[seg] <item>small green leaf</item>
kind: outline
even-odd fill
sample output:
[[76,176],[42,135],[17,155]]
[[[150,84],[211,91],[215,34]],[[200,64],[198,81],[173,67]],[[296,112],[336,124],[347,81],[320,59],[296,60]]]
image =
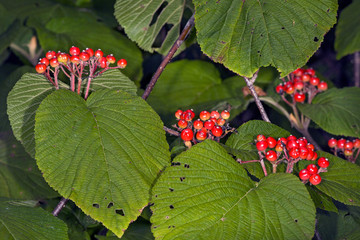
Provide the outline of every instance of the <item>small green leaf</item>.
[[25,151],[23,147],[14,137],[10,132],[1,132],[0,135],[0,197],[19,199],[32,199],[49,198],[59,196],[56,192],[52,190],[44,180],[41,173],[38,168],[34,159],[31,158]]
[[297,68],[303,66],[320,46],[325,34],[336,22],[338,4],[336,0],[313,1],[309,0],[288,1],[278,0],[274,1],[254,0],[241,1],[237,0],[218,1],[194,0],[195,10],[195,21],[198,41],[203,52],[216,62],[222,63],[226,67],[242,76],[250,77],[262,66],[272,65],[280,71],[282,76],[285,76]]
[[205,239],[210,240],[229,239],[311,239],[314,233],[315,221],[315,207],[304,185],[294,175],[281,173],[277,174],[272,174],[264,178],[258,183],[253,182],[248,176],[244,168],[228,155],[226,151],[217,143],[211,140],[207,140],[194,146],[189,150],[176,157],[173,161],[177,163],[173,167],[168,167],[160,177],[153,189],[152,228],[156,239]]
[[66,224],[59,219],[53,216],[49,213],[40,208],[34,208],[25,206],[21,206],[15,203],[10,200],[0,200],[0,235],[2,239],[25,240],[64,240],[68,239],[67,233],[67,229]]
[[329,167],[327,168],[327,172],[320,173],[322,180],[320,184],[315,187],[336,200],[348,205],[360,206],[360,168],[358,165],[354,164],[328,153],[320,151],[317,151],[319,156],[328,158],[330,163]]
[[332,134],[356,137],[360,137],[360,109],[357,103],[360,103],[360,88],[354,87],[349,87],[340,89],[333,88],[316,96],[312,102],[312,104],[298,104],[298,107],[302,113],[308,117],[326,131]]
[[[184,12],[186,8],[186,0],[170,0],[166,1],[162,0],[151,0],[145,2],[141,0],[117,0],[115,4],[115,16],[120,25],[125,29],[125,32],[131,40],[135,41],[140,47],[146,51],[152,52],[156,51],[164,55],[168,52],[179,36],[180,32],[180,27]],[[159,35],[163,34],[162,30],[168,30],[163,40],[157,39]],[[183,50],[185,46],[181,46],[179,50]]]
[[335,42],[335,49],[337,52],[337,59],[340,59],[345,56],[349,54],[356,53],[354,52],[360,51],[360,19],[358,15],[359,14],[358,10],[360,9],[360,1],[353,1],[351,4],[341,11],[337,25],[335,35],[336,35]]
[[41,104],[36,113],[35,135],[36,139],[36,159],[46,181],[63,196],[72,200],[87,214],[102,223],[119,237],[132,221],[137,218],[150,199],[150,190],[157,176],[170,160],[169,146],[166,141],[162,123],[159,117],[143,99],[120,90],[100,90],[93,92],[86,102],[77,94],[67,90],[58,90],[49,95]]
[[23,145],[28,153],[33,157],[35,156],[35,143],[34,136],[35,114],[38,107],[45,97],[55,90],[54,86],[42,75],[29,73],[25,73],[15,85],[9,94],[7,100],[7,111],[13,132],[15,136]]

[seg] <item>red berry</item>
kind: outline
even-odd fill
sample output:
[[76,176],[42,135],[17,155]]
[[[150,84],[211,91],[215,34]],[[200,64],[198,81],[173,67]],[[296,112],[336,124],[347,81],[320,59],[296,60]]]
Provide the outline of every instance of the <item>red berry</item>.
[[199,116],[201,120],[205,121],[210,119],[211,114],[207,111],[205,111],[205,110],[201,112]]
[[196,133],[196,139],[200,141],[202,141],[206,139],[207,138],[207,134],[206,129],[203,129],[199,131]]
[[344,148],[348,150],[352,150],[352,149],[354,146],[353,142],[352,142],[348,140],[347,140],[344,145]]
[[307,160],[309,161],[313,159],[312,158],[314,157],[315,152],[313,150],[309,149],[308,150],[307,148],[308,152],[306,159]]
[[298,81],[294,82],[294,88],[297,90],[302,90],[304,87],[304,83],[301,81]]
[[115,63],[116,61],[115,56],[114,58],[113,54],[111,54],[106,57],[107,61],[111,64]]
[[199,130],[200,129],[204,128],[203,127],[203,122],[199,119],[197,120],[195,120],[193,124],[194,128]]
[[333,138],[331,138],[328,142],[328,146],[331,148],[333,148],[337,146],[337,140]]
[[60,53],[57,58],[59,63],[67,64],[67,63],[69,59],[68,55],[65,53]]
[[102,57],[98,59],[99,66],[102,68],[106,68],[108,64],[107,65],[107,61],[105,57]]
[[353,155],[353,151],[348,149],[345,149],[344,151],[344,155],[348,157]]
[[360,148],[360,139],[356,139],[352,142],[354,142],[354,148]]
[[88,61],[90,59],[90,55],[89,52],[85,51],[83,51],[79,54],[79,58],[83,61]]
[[323,168],[327,168],[329,166],[329,162],[327,158],[323,157],[320,157],[317,162],[317,163],[319,166],[319,167]]
[[209,130],[211,130],[215,125],[215,123],[213,121],[209,120],[208,120],[204,123],[204,127]]
[[78,55],[74,55],[70,57],[70,62],[76,64],[78,64],[80,61],[80,59]]
[[42,63],[46,65],[47,67],[49,64],[49,59],[45,58],[41,58],[43,59],[40,59],[40,63]]
[[297,141],[299,147],[306,147],[307,146],[307,142],[306,139],[302,138],[299,138]]
[[188,129],[183,129],[181,133],[181,136],[182,140],[186,141],[190,141],[192,140],[194,135],[192,130],[187,128]]
[[212,118],[212,116],[209,120],[214,122],[216,124],[217,123],[217,119],[216,118]]
[[287,139],[283,137],[281,138],[279,138],[277,144],[283,145],[282,144],[283,142],[286,146],[287,142]]
[[221,117],[226,120],[229,119],[230,115],[230,112],[226,110],[223,110],[221,113]]
[[89,54],[89,58],[90,57],[94,56],[94,52],[93,49],[89,48],[85,48],[87,49],[83,50]]
[[346,141],[346,140],[342,138],[343,139],[339,139],[337,142],[337,147],[341,149],[343,149],[345,145]]
[[315,148],[314,145],[309,143],[306,145],[307,148],[313,150],[314,152]]
[[316,174],[318,171],[318,169],[316,165],[315,164],[312,164],[308,165],[306,169],[307,169],[310,175]]
[[308,169],[302,169],[299,173],[299,178],[302,180],[308,180],[310,177],[310,175],[308,171],[306,170]]
[[57,58],[52,58],[50,61],[50,66],[56,68],[54,67],[58,67],[59,66],[59,62],[58,62]]
[[311,78],[311,75],[307,74],[303,74],[302,77],[302,81],[305,82],[309,82]]
[[48,51],[46,54],[46,58],[49,60],[55,57],[56,57],[56,55],[55,51]]
[[317,85],[319,86],[317,86],[319,91],[326,91],[328,88],[328,84],[326,82],[322,81]]
[[291,135],[288,137],[287,136],[287,141],[292,140],[297,140],[297,138],[295,136]]
[[40,75],[41,74],[45,72],[47,67],[46,66],[46,65],[42,63],[38,63],[35,67],[36,73],[37,71]]
[[178,119],[180,119],[181,116],[183,112],[182,110],[177,110],[175,113],[175,117]]
[[299,147],[300,145],[300,141],[304,142],[306,144],[304,145],[305,147],[308,143],[307,139],[304,137],[302,137],[298,139],[299,143]]
[[266,139],[266,137],[264,135],[260,134],[258,136],[257,134],[256,140],[259,141],[265,141]]
[[223,126],[226,122],[227,121],[222,118],[218,118],[220,119],[217,119],[217,123],[219,126]]
[[211,130],[212,134],[216,137],[220,137],[222,135],[223,131],[221,127],[219,126],[214,126]]
[[195,116],[195,114],[191,109],[187,109],[189,110],[184,111],[181,117],[183,119],[187,121],[192,121]]
[[294,86],[292,82],[287,82],[286,84],[285,82],[284,89],[287,94],[293,94],[295,90]]
[[304,69],[300,68],[298,69],[297,69],[294,71],[293,72],[294,75],[297,76],[302,76],[304,73],[305,72]]
[[300,152],[298,148],[291,148],[289,151],[290,158],[291,157],[295,159],[299,158],[300,154]]
[[220,117],[220,113],[217,111],[212,111],[210,115],[211,119],[212,118],[218,119]]
[[297,91],[294,95],[294,100],[297,102],[303,103],[304,102],[306,97],[304,93],[299,93]]
[[305,147],[299,147],[299,152],[300,152],[299,156],[300,158],[305,160],[305,158],[306,160],[309,153],[309,150]]
[[299,146],[296,140],[288,140],[286,147],[288,151],[289,150],[293,148],[298,148]]
[[276,146],[277,142],[274,138],[270,136],[270,138],[269,136],[266,140],[268,144],[269,149],[270,148],[274,148]]
[[103,56],[103,51],[100,49],[99,49],[95,51],[94,56],[97,58],[102,58]]
[[279,144],[277,144],[275,148],[275,151],[280,152],[284,151],[283,150],[283,147]]
[[183,129],[187,127],[188,124],[187,121],[186,121],[182,119],[181,118],[178,122],[178,126],[181,128],[183,128]]
[[283,94],[285,90],[283,85],[281,84],[279,85],[277,85],[275,90],[277,90],[275,91],[279,94]]
[[271,150],[267,151],[265,156],[268,161],[272,161],[272,162],[277,160],[277,153],[275,151]]
[[318,185],[321,181],[321,178],[319,174],[314,174],[312,175],[311,175],[309,179],[310,183],[314,185]]
[[263,151],[267,149],[268,145],[267,141],[262,140],[264,141],[259,141],[256,143],[256,147],[258,150],[259,151]]
[[318,86],[318,85],[320,81],[320,79],[316,77],[311,77],[310,82],[310,84],[314,86]]
[[311,68],[308,69],[307,68],[305,72],[310,75],[313,76],[315,75],[315,70]]
[[127,65],[127,61],[124,59],[120,59],[119,61],[118,59],[117,66],[121,68],[125,68]]
[[74,56],[75,55],[79,55],[80,53],[80,49],[78,47],[72,46],[69,51],[70,55]]
[[318,155],[315,151],[314,154],[311,160],[314,161],[317,159]]

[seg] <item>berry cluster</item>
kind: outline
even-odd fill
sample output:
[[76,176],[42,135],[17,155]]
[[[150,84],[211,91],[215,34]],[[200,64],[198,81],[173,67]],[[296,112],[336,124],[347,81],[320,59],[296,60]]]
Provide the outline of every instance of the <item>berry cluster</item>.
[[[284,162],[288,165],[287,166],[286,173],[292,173],[294,164],[301,160],[316,161],[318,157],[317,153],[314,150],[314,145],[308,142],[305,137],[297,138],[292,135],[286,138],[280,138],[277,140],[271,136],[267,137],[261,134],[256,136],[255,142],[260,158],[260,162],[264,159],[266,159],[272,163],[273,167],[273,173],[276,173],[276,168],[279,163]],[[305,183],[309,180],[314,186],[320,183],[321,179],[318,173],[326,171],[326,169],[329,164],[328,160],[322,157],[318,159],[318,165],[321,167],[319,171],[315,164],[308,165],[307,169],[301,170],[299,176],[301,180]],[[266,171],[265,167],[262,168]]]
[[340,153],[344,155],[347,160],[354,163],[358,157],[360,152],[360,139],[357,138],[352,141],[348,140],[342,138],[337,140],[333,138],[331,138],[328,142],[328,146],[333,149],[334,153],[337,157],[338,153]]
[[[124,59],[117,60],[117,66],[111,68],[110,65],[116,63],[116,58],[111,54],[105,56],[101,49],[95,50],[88,48],[82,51],[77,47],[73,46],[69,49],[69,53],[62,52],[48,51],[44,58],[39,59],[39,63],[35,66],[35,70],[40,74],[44,74],[47,79],[59,90],[59,82],[58,78],[59,70],[62,70],[65,75],[70,79],[70,89],[75,92],[75,82],[77,78],[77,91],[79,95],[81,91],[81,83],[84,76],[88,77],[85,99],[87,97],[91,80],[92,79],[109,69],[125,68],[128,62]],[[99,67],[101,71],[97,71]]]
[[[285,102],[286,102],[290,105],[294,105],[296,103],[304,103],[306,99],[306,94],[308,97],[308,103],[311,103],[312,100],[317,93],[323,91],[327,90],[328,86],[326,82],[322,81],[315,75],[315,71],[312,69],[305,69],[299,68],[290,74],[287,82],[283,78],[283,83],[279,84],[276,88],[276,92],[282,96]],[[292,103],[288,102],[283,93],[290,95],[292,99]]]
[[211,139],[219,141],[219,139],[225,136],[229,132],[234,130],[228,126],[227,121],[230,117],[230,113],[226,110],[225,110],[220,113],[217,111],[213,111],[209,112],[204,110],[199,115],[199,119],[194,120],[195,114],[192,108],[184,111],[180,110],[176,110],[175,116],[177,119],[177,125],[173,125],[180,133],[181,138],[185,143],[186,146],[190,147],[192,141],[195,145],[198,141],[202,141],[206,139]]

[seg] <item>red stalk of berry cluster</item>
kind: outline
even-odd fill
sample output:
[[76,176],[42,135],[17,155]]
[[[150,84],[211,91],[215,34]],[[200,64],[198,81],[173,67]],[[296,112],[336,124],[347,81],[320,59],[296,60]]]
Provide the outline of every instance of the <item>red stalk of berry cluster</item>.
[[[59,89],[59,74],[61,70],[69,80],[70,84],[70,91],[77,92],[80,96],[81,92],[83,78],[87,76],[86,88],[84,96],[85,100],[88,97],[92,80],[103,73],[107,70],[112,69],[125,68],[127,64],[126,59],[120,59],[115,67],[110,67],[110,64],[114,64],[116,61],[115,57],[111,54],[105,57],[104,58],[102,50],[99,49],[94,52],[91,48],[87,48],[81,52],[78,47],[72,46],[68,53],[49,51],[46,54],[45,58],[40,59],[39,63],[34,67],[39,74],[43,74],[56,89]],[[97,71],[98,67],[102,69],[101,71]]]

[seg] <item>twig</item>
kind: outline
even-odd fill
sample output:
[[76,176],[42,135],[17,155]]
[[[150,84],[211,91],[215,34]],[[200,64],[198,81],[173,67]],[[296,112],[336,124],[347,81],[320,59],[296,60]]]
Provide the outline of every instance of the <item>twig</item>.
[[360,87],[360,52],[355,52],[354,55],[354,86],[356,87]]
[[62,197],[60,201],[53,211],[53,213],[52,211],[53,216],[57,216],[60,212],[61,210],[65,205],[68,200],[69,199],[66,199]]
[[168,128],[165,126],[162,128],[168,133],[171,135],[178,136],[180,136],[180,133],[175,130]]
[[190,32],[194,25],[194,14],[193,14],[186,24],[182,32],[166,56],[156,71],[148,85],[142,97],[145,101],[146,100],[150,94],[157,81],[164,69],[183,42],[186,38]]
[[251,163],[256,162],[260,162],[260,160],[253,160],[243,161],[240,159],[235,160],[241,164]]
[[253,97],[254,97],[255,101],[256,104],[259,110],[263,120],[270,123],[270,121],[261,102],[254,88],[253,82],[254,83],[258,75],[258,70],[253,76],[251,79],[244,77],[245,80],[248,87],[251,92]]

